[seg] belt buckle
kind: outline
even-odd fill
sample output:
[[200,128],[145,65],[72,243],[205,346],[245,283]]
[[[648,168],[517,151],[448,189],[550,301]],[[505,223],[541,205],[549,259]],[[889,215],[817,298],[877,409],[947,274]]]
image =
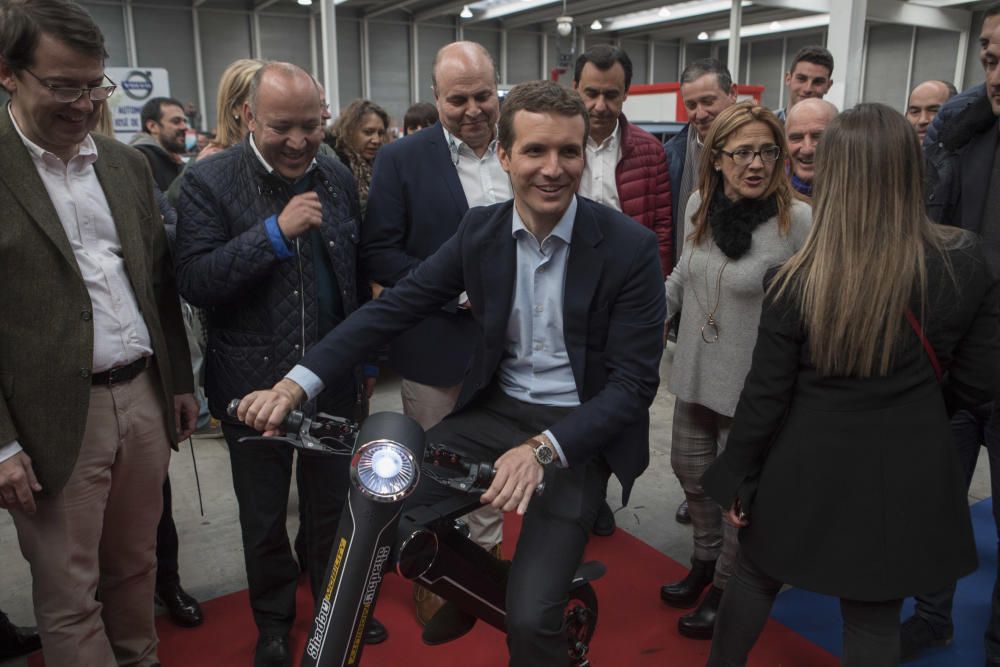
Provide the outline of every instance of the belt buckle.
[[119,381],[118,376],[120,372],[129,368],[129,366],[120,366],[108,369],[108,385],[114,385]]

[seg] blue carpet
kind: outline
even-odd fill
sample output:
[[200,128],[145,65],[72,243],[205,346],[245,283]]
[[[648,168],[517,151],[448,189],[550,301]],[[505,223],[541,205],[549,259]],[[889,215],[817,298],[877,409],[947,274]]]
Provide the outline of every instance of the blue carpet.
[[[959,582],[953,610],[954,640],[950,646],[930,651],[919,659],[905,664],[917,667],[960,667],[984,665],[985,659],[983,639],[989,617],[991,595],[997,570],[997,538],[992,516],[992,500],[986,499],[970,507],[979,560],[979,569]],[[789,589],[778,596],[771,617],[837,656],[842,654],[842,627],[838,599],[797,589]],[[908,618],[913,612],[913,599],[904,602],[902,618]]]

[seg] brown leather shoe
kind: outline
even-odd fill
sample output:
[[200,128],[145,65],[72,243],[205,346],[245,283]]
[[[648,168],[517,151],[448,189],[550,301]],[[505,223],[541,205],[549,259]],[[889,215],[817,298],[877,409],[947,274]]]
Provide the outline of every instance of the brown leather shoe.
[[[444,598],[434,593],[417,582],[413,584],[413,595],[416,617],[421,626],[426,626],[427,622],[438,612],[445,602]],[[502,542],[494,546],[489,552],[497,559],[502,559]]]
[[426,626],[427,622],[432,618],[443,605],[445,601],[444,599],[418,583],[414,583],[413,588],[413,595],[416,617],[421,626]]

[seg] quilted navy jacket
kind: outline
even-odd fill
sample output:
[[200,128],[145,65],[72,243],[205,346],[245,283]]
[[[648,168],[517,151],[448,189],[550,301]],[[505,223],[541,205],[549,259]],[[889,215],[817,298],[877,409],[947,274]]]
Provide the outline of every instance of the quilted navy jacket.
[[[318,311],[310,234],[291,241],[292,258],[278,258],[265,226],[265,219],[280,213],[293,195],[289,185],[276,175],[268,174],[247,141],[197,163],[185,171],[179,200],[176,251],[177,278],[180,293],[191,304],[207,311],[206,392],[213,417],[232,421],[224,412],[228,401],[260,388],[268,388],[284,376],[318,340]],[[314,182],[323,207],[322,237],[331,261],[346,316],[368,298],[367,285],[358,278],[357,253],[360,211],[353,178],[348,169],[335,160],[319,154]]]

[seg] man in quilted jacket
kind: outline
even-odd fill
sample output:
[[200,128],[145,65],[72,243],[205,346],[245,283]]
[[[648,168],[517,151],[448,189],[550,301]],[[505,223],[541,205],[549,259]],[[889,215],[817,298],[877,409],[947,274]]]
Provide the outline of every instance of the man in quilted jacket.
[[654,232],[658,240],[660,260],[664,276],[669,275],[673,262],[672,238],[671,187],[665,152],[659,141],[650,134],[626,120],[622,110],[632,79],[632,63],[627,53],[618,47],[602,44],[589,49],[577,58],[574,73],[574,87],[582,96],[590,118],[590,132],[587,143],[587,164],[580,185],[579,194],[623,212]]
[[[228,445],[243,539],[250,600],[259,635],[254,667],[290,666],[288,633],[294,621],[296,583],[299,571],[291,552],[285,524],[293,460],[292,448],[275,445],[239,443],[241,438],[255,433],[225,414],[228,401],[285,375],[313,345],[367,300],[367,284],[358,279],[357,254],[360,214],[353,177],[343,164],[316,153],[323,137],[320,92],[310,75],[294,65],[273,62],[257,71],[244,110],[251,131],[243,143],[198,162],[185,172],[179,201],[176,249],[177,274],[181,294],[193,305],[207,311],[206,393],[212,415],[221,420]],[[300,499],[309,506],[305,531],[307,567],[314,596],[318,596],[349,482],[347,457],[304,456],[298,457]],[[305,408],[353,418],[361,390],[361,375],[356,368],[333,381],[330,393]],[[386,631],[378,624],[368,624],[367,641],[382,641]]]

